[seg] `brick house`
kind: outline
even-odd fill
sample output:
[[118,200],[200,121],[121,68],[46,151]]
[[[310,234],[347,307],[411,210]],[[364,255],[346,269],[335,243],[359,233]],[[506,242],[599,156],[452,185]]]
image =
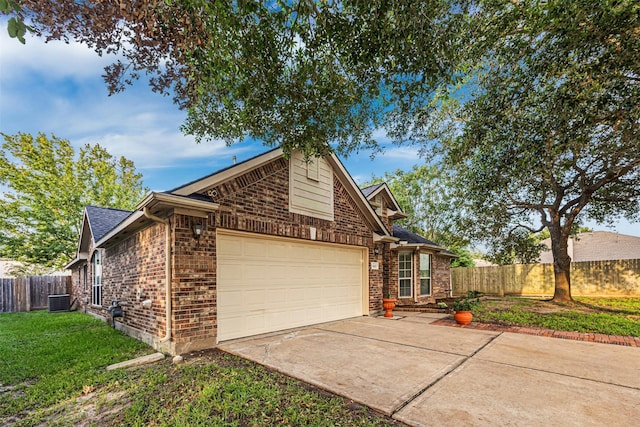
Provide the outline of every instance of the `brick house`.
[[398,298],[399,305],[415,305],[448,296],[450,291],[449,260],[454,255],[439,246],[392,223],[405,216],[385,183],[360,190],[335,154],[305,162],[301,153],[295,152],[287,159],[281,149],[275,149],[167,192],[152,192],[131,212],[91,207],[86,207],[77,257],[67,265],[73,276],[73,292],[88,313],[108,320],[107,309],[113,299],[122,300],[125,317],[115,320],[118,328],[164,352],[175,354],[214,346],[220,341],[318,323],[381,312],[383,292]]

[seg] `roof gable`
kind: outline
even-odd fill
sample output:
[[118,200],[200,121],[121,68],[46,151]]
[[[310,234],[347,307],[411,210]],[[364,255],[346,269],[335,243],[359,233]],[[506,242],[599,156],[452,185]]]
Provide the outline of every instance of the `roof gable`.
[[[281,148],[277,148],[237,164],[233,165],[174,189],[168,193],[176,196],[191,197],[208,189],[227,181],[238,177],[284,156],[284,152]],[[384,225],[360,190],[351,176],[346,170],[336,155],[332,153],[324,157],[324,158],[331,166],[335,175],[343,185],[360,210],[364,215],[365,220],[373,230],[381,232],[386,236],[390,236],[390,232]]]
[[401,217],[405,217],[405,215],[391,191],[387,184],[383,182],[383,183],[378,184],[366,187],[361,189],[362,193],[367,199],[370,202],[378,195],[382,196],[391,207],[391,209],[399,213]]
[[96,242],[119,224],[133,212],[131,211],[117,209],[103,208],[89,205],[85,207],[85,213],[94,242]]

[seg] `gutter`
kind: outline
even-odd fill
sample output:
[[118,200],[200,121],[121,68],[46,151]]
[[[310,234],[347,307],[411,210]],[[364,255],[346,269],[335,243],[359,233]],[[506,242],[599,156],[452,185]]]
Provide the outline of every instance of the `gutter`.
[[172,328],[171,317],[172,310],[171,293],[171,236],[170,221],[165,218],[161,218],[150,213],[149,208],[145,207],[143,209],[144,216],[149,219],[159,223],[165,224],[165,235],[166,239],[165,246],[165,296],[166,318],[166,332],[164,337],[160,339],[160,343],[168,342],[171,338],[171,332]]

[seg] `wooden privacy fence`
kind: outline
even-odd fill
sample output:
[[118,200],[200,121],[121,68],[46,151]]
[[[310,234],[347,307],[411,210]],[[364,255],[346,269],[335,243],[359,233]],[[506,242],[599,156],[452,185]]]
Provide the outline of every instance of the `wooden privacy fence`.
[[[456,268],[451,270],[452,287],[454,295],[462,295],[469,291],[477,291],[490,295],[552,296],[554,292],[554,281],[553,264],[517,264],[503,266]],[[640,297],[640,259],[631,259],[627,260],[616,260],[581,262],[571,263],[571,282],[572,296],[627,296]]]
[[71,290],[71,276],[30,276],[32,277],[14,278],[0,278],[0,313],[15,312],[22,312],[48,308],[48,295],[69,294]]

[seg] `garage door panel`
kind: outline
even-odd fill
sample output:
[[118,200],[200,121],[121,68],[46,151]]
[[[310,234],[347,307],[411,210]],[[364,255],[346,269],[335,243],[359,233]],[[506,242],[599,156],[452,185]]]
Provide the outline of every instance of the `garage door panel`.
[[363,315],[363,264],[365,255],[362,248],[322,244],[314,242],[267,238],[250,234],[227,234],[219,231],[217,239],[218,315],[218,341]]

